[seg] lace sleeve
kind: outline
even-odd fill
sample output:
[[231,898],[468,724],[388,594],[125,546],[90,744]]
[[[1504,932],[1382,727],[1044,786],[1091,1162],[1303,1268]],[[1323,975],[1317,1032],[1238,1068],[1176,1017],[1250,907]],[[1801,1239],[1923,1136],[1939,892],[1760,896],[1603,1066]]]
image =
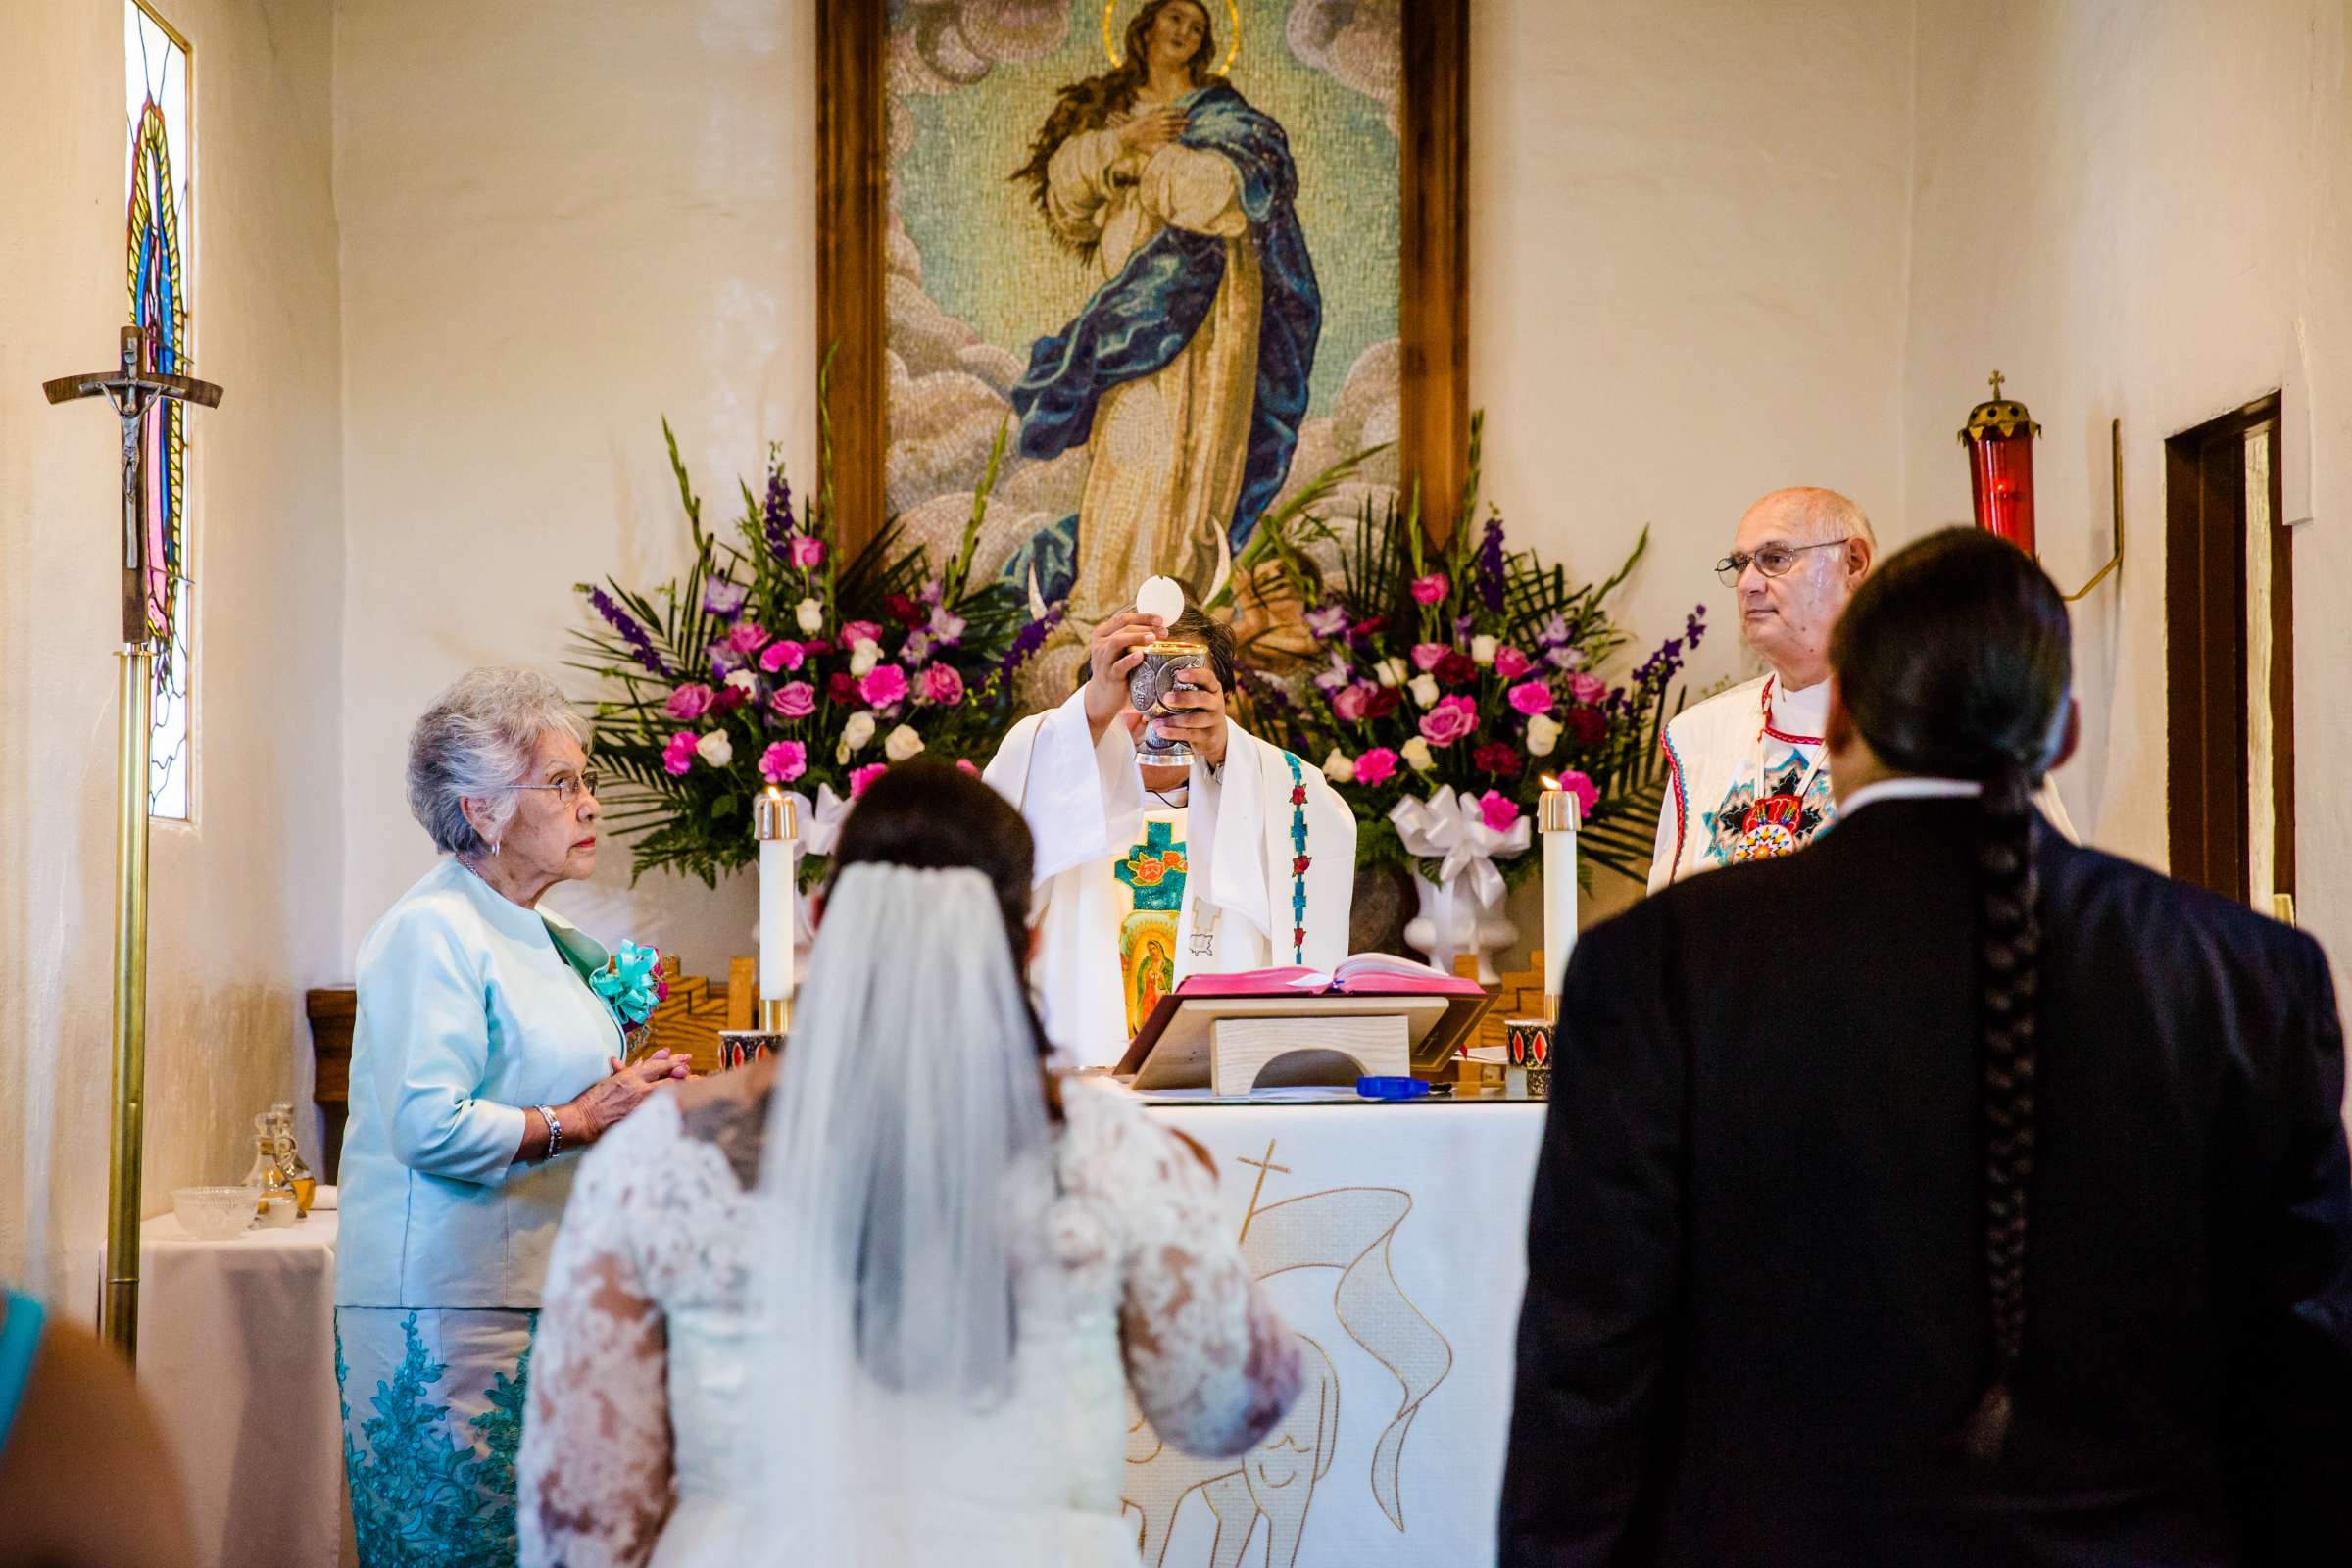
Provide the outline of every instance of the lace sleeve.
[[1118,1118],[1108,1163],[1116,1178],[1110,1193],[1121,1214],[1124,1235],[1121,1338],[1127,1372],[1139,1405],[1162,1439],[1188,1453],[1222,1456],[1246,1452],[1279,1421],[1302,1388],[1300,1350],[1246,1263],[1218,1206],[1215,1179],[1195,1150],[1132,1110]]
[[628,1233],[630,1182],[644,1135],[666,1105],[647,1105],[583,1160],[554,1246],[530,1360],[526,1426],[515,1468],[521,1568],[635,1568],[649,1560],[672,1505],[672,1440],[668,1413],[666,1322],[642,1278]]

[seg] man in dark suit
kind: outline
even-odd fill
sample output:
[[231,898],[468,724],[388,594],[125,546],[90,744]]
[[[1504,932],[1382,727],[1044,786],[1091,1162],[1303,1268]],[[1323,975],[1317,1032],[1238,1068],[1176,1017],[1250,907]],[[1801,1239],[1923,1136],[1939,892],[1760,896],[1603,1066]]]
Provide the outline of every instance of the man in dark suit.
[[2029,559],[1987,535],[1953,529],[1895,557],[1860,592],[1838,631],[1829,741],[1842,822],[1802,854],[1679,884],[1581,939],[1563,984],[1549,1123],[1537,1178],[1501,1527],[1502,1564],[2344,1564],[2352,1561],[2352,1188],[2347,1179],[2341,1031],[2325,955],[2307,936],[2142,868],[2064,842],[2030,809],[2030,787],[2073,746],[2065,607]]

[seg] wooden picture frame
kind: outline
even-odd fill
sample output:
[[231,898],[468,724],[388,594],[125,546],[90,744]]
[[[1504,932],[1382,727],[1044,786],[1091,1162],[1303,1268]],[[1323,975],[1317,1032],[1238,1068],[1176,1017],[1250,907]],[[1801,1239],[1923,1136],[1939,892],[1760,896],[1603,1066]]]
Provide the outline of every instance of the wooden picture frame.
[[[837,538],[853,552],[885,521],[885,453],[889,424],[885,391],[886,99],[885,63],[889,7],[837,0],[817,8],[817,337],[820,361],[830,355],[827,387]],[[1406,484],[1420,483],[1423,515],[1436,539],[1447,535],[1466,472],[1468,440],[1466,179],[1468,0],[1403,0],[1400,150],[1400,460]]]

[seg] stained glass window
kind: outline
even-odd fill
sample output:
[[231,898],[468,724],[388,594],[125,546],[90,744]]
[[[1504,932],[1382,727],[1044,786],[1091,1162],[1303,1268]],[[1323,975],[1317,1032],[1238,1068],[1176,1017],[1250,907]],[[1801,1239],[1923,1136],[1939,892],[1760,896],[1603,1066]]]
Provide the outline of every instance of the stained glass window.
[[[193,163],[189,131],[189,52],[186,40],[136,0],[125,0],[128,203],[126,239],[129,320],[145,333],[151,365],[161,371],[193,374],[193,320],[189,290],[194,242]],[[151,815],[184,820],[189,816],[190,701],[193,685],[190,630],[193,603],[184,410],[176,400],[163,400],[148,414],[140,444],[149,560],[149,626],[157,650],[149,792]]]

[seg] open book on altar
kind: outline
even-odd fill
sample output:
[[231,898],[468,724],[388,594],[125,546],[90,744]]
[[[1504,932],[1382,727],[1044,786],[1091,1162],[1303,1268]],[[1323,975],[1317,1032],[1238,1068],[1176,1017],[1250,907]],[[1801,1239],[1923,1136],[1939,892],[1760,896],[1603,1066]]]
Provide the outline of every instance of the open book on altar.
[[[1324,1045],[1341,1054],[1365,1033],[1400,1034],[1414,1075],[1429,1076],[1441,1070],[1482,1019],[1493,1000],[1478,983],[1395,955],[1372,953],[1351,956],[1327,972],[1293,966],[1188,977],[1157,1002],[1115,1070],[1141,1091],[1209,1084],[1219,1026],[1280,1019],[1302,1051]],[[1228,1026],[1224,1034],[1237,1037],[1243,1031]]]

